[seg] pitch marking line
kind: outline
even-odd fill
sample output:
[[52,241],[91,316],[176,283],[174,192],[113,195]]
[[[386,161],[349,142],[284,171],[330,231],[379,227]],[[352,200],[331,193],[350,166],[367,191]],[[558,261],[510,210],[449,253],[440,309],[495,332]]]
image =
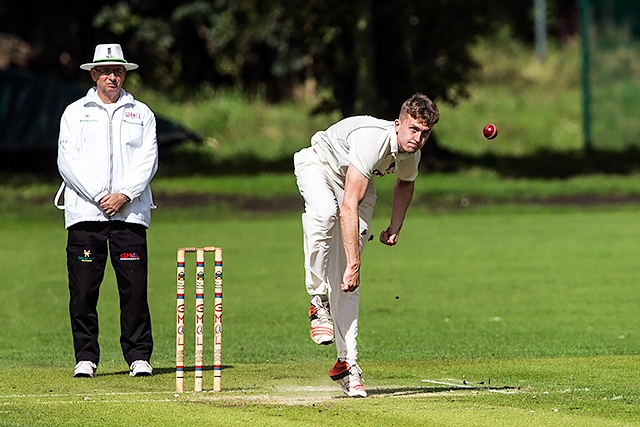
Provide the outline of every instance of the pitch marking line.
[[92,392],[90,393],[59,393],[37,394],[20,394],[4,395],[0,395],[0,399],[8,399],[31,398],[63,397],[91,397],[98,396],[96,397],[107,396],[119,396],[142,395],[149,395],[168,394],[168,392]]
[[[241,400],[252,403],[281,404],[293,406],[308,405],[332,400],[333,396],[291,396],[256,394],[244,394],[222,395],[213,392],[210,394],[206,391],[198,394],[186,393],[179,395],[167,392],[159,392],[81,393],[43,394],[0,395],[0,407],[9,407],[13,405],[19,405],[27,399],[34,399],[29,404],[40,405],[98,404],[139,403],[168,403],[202,401],[228,401]],[[133,399],[129,396],[139,396]],[[159,396],[154,398],[153,394]]]
[[[62,400],[37,401],[31,402],[28,404],[41,405],[66,405],[71,404],[112,403],[160,403],[171,402],[172,400],[168,398],[163,399],[141,399],[137,400],[123,399],[102,399],[96,400],[92,399]],[[15,402],[2,402],[0,405],[8,406],[14,404],[18,404]]]

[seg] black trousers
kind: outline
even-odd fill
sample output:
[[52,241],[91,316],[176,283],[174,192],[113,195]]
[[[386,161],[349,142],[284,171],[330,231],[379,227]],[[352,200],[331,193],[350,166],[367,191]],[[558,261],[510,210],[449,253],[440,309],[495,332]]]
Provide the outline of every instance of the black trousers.
[[129,366],[135,360],[150,360],[153,347],[150,315],[147,295],[148,273],[148,263],[146,229],[143,225],[125,223],[122,221],[82,222],[68,228],[67,262],[70,298],[69,306],[76,362],[87,360],[98,364],[100,356],[98,337],[99,328],[97,308],[100,286],[103,279],[108,256],[115,271],[120,301],[120,343],[125,360]]

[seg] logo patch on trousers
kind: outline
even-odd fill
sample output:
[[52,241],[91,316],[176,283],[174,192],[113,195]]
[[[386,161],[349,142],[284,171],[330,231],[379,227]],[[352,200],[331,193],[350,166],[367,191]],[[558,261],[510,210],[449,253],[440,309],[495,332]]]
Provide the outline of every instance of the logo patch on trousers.
[[121,253],[120,256],[120,261],[136,261],[140,260],[140,256],[136,253],[134,252],[130,252],[132,253]]
[[77,257],[79,261],[84,262],[93,262],[93,261],[95,258],[91,255],[91,251],[89,250],[83,250],[83,255],[80,255]]

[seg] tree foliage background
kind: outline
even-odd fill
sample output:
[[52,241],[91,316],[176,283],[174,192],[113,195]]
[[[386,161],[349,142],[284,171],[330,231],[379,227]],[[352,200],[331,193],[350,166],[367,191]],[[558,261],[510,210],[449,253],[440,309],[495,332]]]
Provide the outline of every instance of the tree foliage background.
[[[470,54],[471,45],[480,37],[490,34],[503,26],[509,26],[515,38],[531,43],[533,39],[533,1],[492,0],[390,0],[209,0],[173,1],[131,0],[106,4],[65,0],[27,0],[20,2],[1,2],[0,9],[1,49],[9,50],[12,64],[44,74],[79,81],[84,77],[78,67],[91,59],[96,43],[115,42],[122,44],[128,59],[141,65],[138,74],[145,84],[176,98],[191,96],[205,85],[221,88],[237,88],[249,94],[259,94],[274,102],[290,99],[296,88],[308,81],[316,82],[321,99],[317,109],[339,108],[343,114],[364,113],[394,118],[401,102],[417,90],[436,100],[454,103],[465,97],[471,73],[477,66]],[[575,33],[577,25],[576,0],[547,0],[549,33],[559,39]],[[18,54],[20,45],[29,53]]]

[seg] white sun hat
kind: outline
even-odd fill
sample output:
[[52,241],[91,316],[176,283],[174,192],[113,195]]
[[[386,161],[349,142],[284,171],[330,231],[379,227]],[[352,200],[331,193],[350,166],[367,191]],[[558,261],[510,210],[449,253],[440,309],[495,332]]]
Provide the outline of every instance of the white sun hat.
[[121,46],[118,44],[100,44],[96,46],[94,54],[93,62],[83,64],[79,67],[84,70],[90,70],[96,66],[105,65],[122,65],[127,70],[134,70],[138,68],[138,65],[134,63],[130,63],[125,60]]

